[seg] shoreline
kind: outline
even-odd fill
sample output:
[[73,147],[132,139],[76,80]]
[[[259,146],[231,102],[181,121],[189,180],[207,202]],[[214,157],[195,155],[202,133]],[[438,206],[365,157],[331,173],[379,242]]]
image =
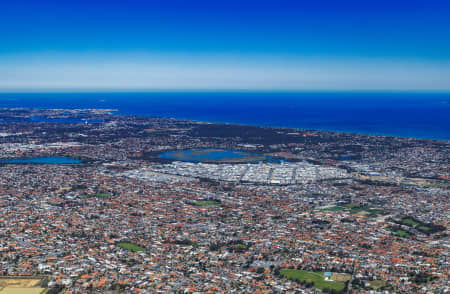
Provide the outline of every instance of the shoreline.
[[209,124],[222,124],[226,125],[247,126],[259,127],[268,128],[276,128],[297,130],[308,131],[316,131],[338,133],[352,135],[378,136],[381,137],[392,137],[405,139],[426,140],[433,141],[450,142],[450,137],[447,139],[443,138],[431,137],[427,138],[421,137],[414,137],[408,136],[394,135],[379,133],[372,133],[353,131],[346,131],[326,129],[316,128],[317,129],[289,126],[265,125],[258,124],[244,123],[225,121],[209,121],[192,119],[180,117],[164,116],[157,116],[141,114],[136,114],[118,111],[112,114],[113,115],[134,116],[139,117],[156,117],[172,119],[189,121],[198,123]]
[[[0,107],[0,110],[9,110],[26,109],[31,110],[35,109],[40,110],[78,110],[101,111],[105,114],[116,116],[114,115],[128,116],[143,117],[150,118],[155,117],[179,120],[191,121],[191,122],[207,124],[218,124],[242,126],[248,126],[268,128],[275,128],[308,131],[318,131],[354,135],[386,137],[391,137],[405,139],[423,140],[445,142],[450,142],[450,138],[432,137],[417,137],[393,134],[373,132],[366,132],[350,130],[343,130],[323,128],[313,128],[298,126],[286,126],[271,124],[245,123],[229,121],[222,121],[204,120],[181,117],[136,113],[122,111],[118,108],[99,108],[95,107],[87,108],[73,108],[51,107],[53,108],[45,107]],[[0,122],[7,122],[1,120],[0,118]],[[66,123],[64,122],[56,122],[59,123]],[[114,110],[112,111],[107,111],[105,110]]]
[[0,93],[0,108],[21,109],[66,109],[70,110],[83,109],[106,114],[116,114],[147,117],[160,117],[220,124],[297,129],[334,132],[347,134],[380,136],[424,140],[450,141],[450,93],[416,93],[401,92],[395,93],[383,91],[373,92],[252,92],[217,92],[111,93]]

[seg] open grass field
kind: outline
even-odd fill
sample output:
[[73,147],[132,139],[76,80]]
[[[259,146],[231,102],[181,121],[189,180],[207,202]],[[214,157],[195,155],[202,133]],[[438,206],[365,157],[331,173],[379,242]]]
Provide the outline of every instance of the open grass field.
[[201,201],[196,201],[195,204],[197,206],[220,206],[220,202],[211,200],[199,200]]
[[415,226],[419,224],[419,223],[414,220],[415,219],[409,218],[404,218],[400,221],[405,225],[410,226]]
[[385,286],[386,286],[386,282],[385,281],[377,280],[373,280],[375,281],[371,281],[370,280],[369,285],[373,290],[377,290]]
[[361,206],[360,204],[354,203],[349,203],[342,206],[335,206],[327,207],[320,210],[327,211],[336,211],[347,210],[352,214],[362,213],[369,216],[374,216],[378,214],[383,213],[383,209],[375,208],[368,206]]
[[0,290],[0,294],[42,294],[47,290],[44,288],[34,288],[16,287],[7,287]]
[[350,213],[353,214],[359,213],[364,211],[368,211],[371,209],[367,206],[358,206],[354,207],[350,209]]
[[411,237],[411,234],[407,231],[400,229],[396,229],[390,228],[389,230],[393,232],[398,236],[402,237],[407,238]]
[[248,247],[244,244],[235,244],[231,245],[231,247],[237,249],[246,250],[247,248]]
[[90,197],[103,198],[109,198],[111,195],[108,193],[97,193],[93,195]]
[[329,207],[321,209],[323,211],[328,211],[332,212],[345,210],[346,208],[339,206],[332,206],[330,207]]
[[0,288],[9,287],[33,287],[37,286],[40,282],[42,280],[38,279],[37,279],[17,278],[0,278]]
[[310,282],[314,283],[314,287],[318,289],[322,290],[326,288],[333,289],[337,291],[343,291],[345,287],[345,284],[341,282],[325,281],[324,276],[322,272],[311,272],[302,270],[290,269],[284,269],[279,272],[285,277],[292,280],[296,280],[302,282]]
[[334,206],[328,207],[321,209],[323,211],[327,211],[334,212],[346,210],[348,211],[352,214],[360,214],[367,217],[377,217],[379,214],[383,214],[384,210],[383,209],[375,208],[368,206],[360,206],[359,204],[353,203],[349,203],[342,206]]
[[118,246],[124,249],[129,250],[134,252],[145,251],[145,248],[139,246],[135,244],[127,242],[119,242],[121,243],[117,243],[117,247]]
[[345,204],[345,208],[346,207],[350,209],[356,208],[361,206],[360,205],[355,203],[348,203],[350,204]]
[[427,226],[425,226],[421,225],[423,226],[418,226],[417,228],[418,230],[424,232],[428,232],[432,230]]
[[438,225],[431,223],[426,223],[416,219],[413,217],[406,216],[408,217],[404,217],[399,221],[396,222],[399,224],[404,225],[409,227],[414,228],[422,233],[427,235],[443,231],[445,230],[445,226]]
[[97,194],[85,195],[81,196],[81,198],[85,199],[90,198],[94,198],[92,197],[99,198],[108,198],[112,195],[108,193],[95,193]]
[[368,206],[361,206],[352,204],[350,208],[350,213],[353,214],[362,214],[368,217],[375,217],[382,213],[384,211],[381,209],[379,209]]

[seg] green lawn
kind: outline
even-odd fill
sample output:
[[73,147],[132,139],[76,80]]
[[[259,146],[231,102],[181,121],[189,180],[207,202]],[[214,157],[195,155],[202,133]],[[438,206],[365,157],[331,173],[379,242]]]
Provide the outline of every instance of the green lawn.
[[409,218],[404,218],[400,221],[405,225],[410,226],[415,226],[419,224],[419,223],[414,220],[415,219]]
[[196,201],[195,204],[197,206],[220,206],[220,202],[219,201],[209,200],[199,200],[201,201]]
[[401,237],[405,237],[407,238],[411,236],[412,235],[408,232],[403,230],[397,230],[395,233]]
[[386,282],[381,280],[373,280],[375,281],[370,281],[369,283],[370,287],[374,290],[377,290],[385,286],[386,286]]
[[350,208],[350,209],[360,207],[360,205],[355,203],[348,203],[350,204],[345,204],[345,207]]
[[97,193],[93,195],[92,196],[92,197],[101,198],[109,198],[111,195],[108,193]]
[[85,195],[80,197],[83,198],[83,199],[95,197],[96,198],[108,198],[112,195],[108,193],[95,193],[97,194]]
[[334,212],[344,210],[348,210],[352,214],[356,214],[364,211],[368,213],[364,215],[368,217],[376,217],[380,214],[383,213],[383,209],[375,208],[373,208],[369,206],[360,206],[359,204],[353,203],[348,203],[350,204],[346,204],[343,206],[335,206],[324,208],[323,207],[322,211],[329,211]]
[[444,189],[449,187],[449,184],[445,182],[435,182],[433,183],[428,183],[423,186],[435,188],[442,188]]
[[399,223],[416,229],[422,233],[427,234],[427,235],[439,232],[445,230],[445,226],[441,226],[431,223],[425,223],[412,217],[407,217],[402,218]]
[[326,288],[332,289],[338,291],[343,291],[345,287],[345,284],[340,282],[326,281],[324,279],[323,272],[311,272],[302,270],[290,269],[284,269],[279,272],[285,277],[292,280],[296,280],[302,282],[313,282],[315,287],[316,288],[322,290]]
[[407,231],[400,229],[389,228],[387,229],[393,232],[397,235],[401,237],[407,238],[411,237],[411,234]]
[[381,209],[373,208],[369,206],[360,206],[356,204],[348,204],[350,205],[346,205],[349,209],[350,207],[350,213],[352,214],[356,214],[364,211],[367,212],[367,216],[374,217],[383,212],[383,210]]
[[124,249],[129,250],[134,252],[145,251],[145,248],[139,246],[135,244],[127,242],[120,242],[116,244],[116,245]]
[[354,207],[350,209],[350,213],[353,214],[354,214],[364,211],[370,212],[373,211],[369,206],[356,206],[358,207]]
[[345,208],[340,206],[333,206],[331,207],[323,208],[322,211],[328,211],[333,212],[345,210]]
[[417,229],[422,232],[429,232],[431,229],[429,227],[425,226],[419,226]]
[[244,244],[235,244],[231,245],[232,248],[241,249],[246,250],[247,248],[248,247]]

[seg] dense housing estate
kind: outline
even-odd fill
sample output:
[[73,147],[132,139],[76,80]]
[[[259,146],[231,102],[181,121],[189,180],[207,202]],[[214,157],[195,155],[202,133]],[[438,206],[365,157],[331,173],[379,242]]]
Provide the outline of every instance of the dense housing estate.
[[[114,115],[111,110],[1,109],[0,115],[0,294],[8,287],[4,279],[38,277],[41,282],[33,286],[51,293],[394,293],[447,293],[449,289],[449,191],[450,187],[449,142],[304,130],[213,124],[171,119]],[[198,150],[198,154],[236,150],[250,154],[249,160],[223,157],[216,161],[200,162],[164,158],[159,155],[167,150]],[[54,161],[40,164],[8,161],[12,159],[50,158]],[[76,159],[74,163],[57,164],[60,157]],[[260,154],[281,161],[256,160]],[[37,116],[47,118],[42,121],[31,119]]]

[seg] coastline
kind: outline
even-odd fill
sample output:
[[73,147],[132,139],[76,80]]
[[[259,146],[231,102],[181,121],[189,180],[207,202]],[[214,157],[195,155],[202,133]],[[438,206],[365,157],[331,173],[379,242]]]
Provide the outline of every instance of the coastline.
[[[424,140],[437,141],[446,142],[450,142],[450,138],[447,139],[443,138],[431,137],[427,138],[421,137],[403,136],[399,135],[392,135],[384,133],[375,133],[352,131],[345,131],[329,129],[315,129],[299,127],[289,126],[270,125],[252,124],[245,124],[232,122],[226,121],[228,122],[218,121],[201,121],[197,120],[174,117],[163,117],[166,118],[191,121],[196,123],[215,124],[235,125],[240,126],[250,126],[259,127],[276,128],[287,129],[307,131],[316,131],[338,133],[342,134],[355,135],[371,136],[388,137],[392,137],[405,139]],[[125,113],[120,115],[126,115]],[[151,117],[150,115],[146,117]]]
[[113,113],[112,115],[134,116],[153,117],[157,117],[180,120],[184,120],[198,123],[209,124],[222,124],[227,125],[246,126],[261,127],[274,128],[287,129],[307,131],[316,131],[338,133],[352,135],[374,136],[385,137],[392,137],[405,139],[424,140],[437,141],[446,142],[450,142],[450,138],[428,137],[429,138],[389,134],[385,133],[364,132],[352,131],[351,130],[345,131],[333,129],[311,128],[304,127],[290,126],[267,124],[258,124],[242,123],[229,121],[225,121],[199,120],[182,117],[164,116],[156,116],[139,114],[135,114],[124,112],[119,111],[118,109],[117,113]]
[[162,117],[201,122],[309,130],[327,131],[351,134],[368,135],[443,141],[450,141],[450,93],[382,93],[374,92],[368,93],[346,92],[333,93],[251,92],[246,93],[228,92],[209,93],[189,92],[152,93],[20,93],[0,94],[0,108],[18,108],[16,107],[43,109],[115,109],[114,114],[151,117]]

